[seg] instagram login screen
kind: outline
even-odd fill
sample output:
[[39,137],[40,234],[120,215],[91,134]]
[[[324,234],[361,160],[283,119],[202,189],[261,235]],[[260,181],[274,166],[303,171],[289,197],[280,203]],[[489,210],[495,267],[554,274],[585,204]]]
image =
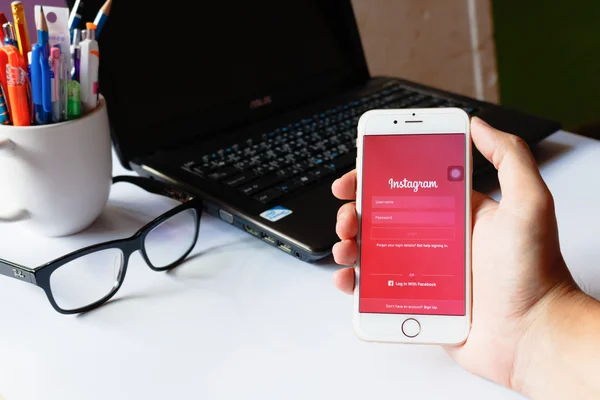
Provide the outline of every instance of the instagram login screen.
[[449,315],[460,316],[465,315],[465,223],[465,134],[460,134],[428,135],[364,136],[363,161],[360,294],[359,307],[361,313],[379,313]]

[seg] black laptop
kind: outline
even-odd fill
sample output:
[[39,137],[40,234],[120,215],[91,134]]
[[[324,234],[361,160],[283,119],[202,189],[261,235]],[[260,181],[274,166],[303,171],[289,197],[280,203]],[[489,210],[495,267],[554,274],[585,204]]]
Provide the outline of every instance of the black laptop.
[[[501,107],[392,77],[370,77],[350,0],[268,0],[234,1],[182,2],[156,7],[142,1],[115,1],[99,41],[101,55],[100,88],[107,101],[114,143],[122,165],[140,174],[182,185],[206,200],[207,212],[296,258],[311,262],[329,255],[336,240],[335,220],[341,202],[332,197],[331,181],[355,167],[356,120],[367,110],[378,108],[433,107],[459,107],[500,129],[514,133],[533,144],[559,129],[559,124]],[[85,13],[91,21],[104,0],[85,0]],[[490,164],[474,151],[474,174],[482,171]]]

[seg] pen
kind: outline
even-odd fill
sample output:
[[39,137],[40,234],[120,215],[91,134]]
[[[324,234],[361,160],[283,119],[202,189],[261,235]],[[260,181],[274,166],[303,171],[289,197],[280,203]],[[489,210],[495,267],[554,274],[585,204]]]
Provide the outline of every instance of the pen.
[[[64,52],[64,54],[61,50],[60,57],[60,73],[59,94],[61,121],[67,119],[68,108],[67,104],[68,96],[68,83],[71,79],[71,72],[70,67],[71,63],[69,58],[71,53]],[[56,44],[55,47],[60,48],[60,45]]]
[[71,72],[71,76],[73,80],[75,80],[79,82],[80,78],[80,59],[81,55],[80,48],[80,41],[81,37],[79,28],[74,30],[73,42],[71,46],[72,60],[73,67]]
[[49,62],[50,52],[48,30],[47,24],[43,10],[43,7],[40,7],[38,34],[38,42],[41,47],[41,57],[40,55],[41,73],[42,103],[45,112],[51,116],[53,109],[51,99],[50,69]]
[[1,48],[8,55],[8,63],[6,68],[7,88],[10,106],[11,118],[14,126],[26,126],[30,125],[30,119],[28,93],[26,72],[22,67],[25,63],[22,56],[16,47],[12,46],[5,46]]
[[13,1],[11,4],[15,30],[16,32],[16,39],[20,53],[24,56],[22,57],[27,57],[27,53],[31,50],[31,47],[28,32],[25,13],[23,3],[20,1]]
[[17,47],[18,47],[18,45],[15,39],[15,33],[12,24],[8,22],[4,24],[3,23],[4,42],[3,40],[4,45],[11,45]]
[[32,51],[29,51],[28,54],[28,77],[31,82],[31,67],[32,55]]
[[61,62],[60,58],[61,56],[59,47],[55,47],[53,46],[50,51],[50,57],[49,61],[50,67],[51,91],[52,113],[52,120],[55,122],[59,122],[61,120],[61,116],[60,89]]
[[41,67],[42,49],[41,44],[37,43],[33,45],[32,52],[31,75],[31,85],[33,104],[34,123],[38,125],[48,124],[49,120],[49,114],[44,110],[42,96],[42,76]]
[[96,30],[95,34],[97,39],[99,38],[101,31],[104,26],[109,15],[111,6],[112,4],[112,0],[107,0],[100,9],[93,23],[96,25]]
[[0,124],[4,124],[5,125],[10,124],[10,116],[7,101],[7,96],[5,93],[4,89],[1,84],[0,87]]
[[[0,12],[0,28],[3,28],[4,24],[8,23],[9,22],[4,14],[5,13]],[[3,29],[0,29],[0,45],[1,47],[4,43],[5,34]]]
[[74,29],[78,29],[81,19],[81,15],[78,13],[81,11],[83,4],[80,0],[76,0],[70,14],[68,24],[71,37],[71,42],[72,42],[74,35]]

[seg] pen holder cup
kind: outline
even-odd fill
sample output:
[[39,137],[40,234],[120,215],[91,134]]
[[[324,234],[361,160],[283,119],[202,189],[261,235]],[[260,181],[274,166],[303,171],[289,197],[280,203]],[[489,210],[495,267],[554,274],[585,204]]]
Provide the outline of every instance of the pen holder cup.
[[111,140],[105,99],[101,97],[96,109],[76,120],[40,126],[16,126],[0,125],[0,223],[13,223],[24,224],[41,235],[52,237],[64,236],[76,233],[86,228],[94,222],[102,212],[107,203],[112,181],[112,161]]

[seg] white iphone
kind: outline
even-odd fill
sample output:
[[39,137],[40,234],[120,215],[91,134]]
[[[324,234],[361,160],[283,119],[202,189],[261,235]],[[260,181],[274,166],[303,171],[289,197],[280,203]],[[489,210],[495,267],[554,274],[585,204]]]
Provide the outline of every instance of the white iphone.
[[359,120],[357,146],[357,179],[356,206],[359,219],[358,254],[354,300],[354,330],[359,337],[365,341],[452,345],[463,343],[469,334],[471,321],[471,270],[470,266],[471,220],[471,145],[469,116],[459,108],[436,108],[432,109],[392,109],[367,111]]

